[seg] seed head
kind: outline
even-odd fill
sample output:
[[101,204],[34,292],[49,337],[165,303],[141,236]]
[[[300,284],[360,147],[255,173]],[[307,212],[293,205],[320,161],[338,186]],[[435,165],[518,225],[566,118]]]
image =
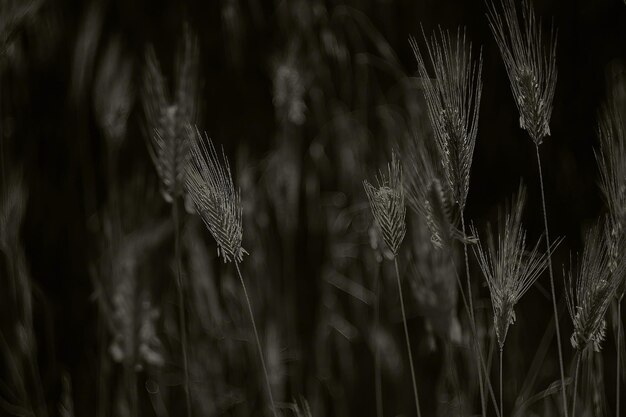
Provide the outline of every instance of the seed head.
[[[615,271],[619,259],[626,249],[624,246],[620,246],[619,242],[624,242],[624,235],[626,231],[626,122],[623,116],[623,110],[620,106],[618,97],[611,92],[608,101],[603,107],[600,117],[598,129],[598,135],[600,139],[600,148],[596,155],[600,171],[600,185],[609,211],[608,234],[608,241],[610,261],[609,266],[611,270]],[[624,293],[625,277],[622,277],[620,287],[617,292],[617,297],[621,299]]]
[[443,178],[443,169],[440,158],[436,156],[436,151],[430,148],[423,140],[410,140],[405,148],[403,166],[406,173],[405,190],[409,207],[421,216],[425,221],[431,234],[431,241],[436,248],[449,247],[455,237],[462,236],[457,227],[460,219],[458,208],[454,203],[448,184]]
[[177,60],[176,73],[176,84],[175,91],[168,97],[166,82],[162,73],[153,48],[149,48],[146,54],[146,65],[142,95],[149,134],[149,150],[162,184],[162,192],[166,202],[171,202],[183,194],[185,183],[186,167],[189,162],[189,145],[186,131],[188,123],[194,123],[198,112],[199,56],[197,42],[186,27],[183,44]]
[[374,218],[382,234],[385,244],[395,257],[406,232],[406,221],[405,223],[406,210],[404,192],[402,181],[402,169],[399,161],[394,152],[392,155],[392,161],[388,166],[388,173],[386,176],[381,172],[377,179],[377,187],[371,185],[368,181],[364,181],[364,186]]
[[573,347],[582,351],[590,344],[595,352],[600,351],[606,327],[604,316],[619,285],[621,275],[624,271],[624,258],[620,259],[614,272],[610,268],[611,259],[607,237],[607,231],[606,224],[598,224],[587,233],[582,257],[579,261],[575,272],[570,271],[567,276],[566,285],[567,290],[566,297],[569,312],[573,322],[574,330],[570,340]]
[[500,0],[502,11],[498,12],[494,4],[489,1],[487,15],[490,26],[503,59],[508,75],[512,90],[520,115],[520,128],[525,129],[536,144],[541,144],[544,138],[550,135],[550,129],[549,124],[551,116],[553,98],[557,79],[556,58],[556,50],[557,38],[555,28],[551,27],[546,41],[542,32],[541,22],[537,20],[529,0],[522,0],[522,7],[521,23],[514,0]]
[[469,178],[478,125],[478,115],[482,86],[481,76],[482,68],[482,54],[480,53],[477,62],[473,60],[471,43],[466,43],[465,32],[459,29],[454,40],[449,32],[440,28],[428,41],[424,33],[429,59],[433,65],[434,79],[431,79],[427,70],[425,58],[415,39],[411,38],[410,42],[418,63],[418,70],[423,82],[429,117],[432,125],[442,162],[443,172],[453,199],[462,211],[465,206],[469,185]]
[[489,287],[494,315],[494,326],[500,349],[504,347],[509,326],[514,323],[516,318],[514,308],[521,298],[535,282],[548,266],[549,257],[560,241],[555,242],[546,254],[538,251],[540,238],[530,251],[526,251],[526,233],[521,222],[521,218],[525,202],[525,189],[521,184],[519,190],[513,201],[512,207],[506,207],[504,221],[500,218],[496,238],[489,227],[487,241],[488,248],[484,249],[480,241],[474,251],[480,267]]
[[225,262],[241,262],[243,257],[247,252],[242,247],[242,209],[239,189],[235,189],[229,164],[222,147],[221,159],[208,136],[203,137],[196,127],[195,131],[189,126],[188,132],[191,149],[191,162],[188,166],[186,183],[188,192],[195,204],[196,209],[218,246],[218,256],[222,256]]

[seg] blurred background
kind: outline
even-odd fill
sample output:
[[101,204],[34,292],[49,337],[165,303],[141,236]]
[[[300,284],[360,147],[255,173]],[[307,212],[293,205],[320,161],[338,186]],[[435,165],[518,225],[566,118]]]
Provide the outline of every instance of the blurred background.
[[[151,129],[146,112],[146,61],[158,62],[170,100],[192,100],[180,92],[181,78],[198,107],[191,122],[224,148],[241,193],[244,214],[243,269],[265,352],[274,393],[282,414],[293,415],[294,405],[308,403],[314,416],[415,415],[393,267],[380,250],[362,185],[390,160],[390,151],[415,135],[428,138],[430,129],[409,36],[424,44],[421,32],[464,27],[476,53],[482,48],[484,84],[466,215],[481,231],[524,179],[529,196],[524,219],[532,242],[543,232],[534,144],[521,129],[503,62],[487,24],[483,1],[421,0],[296,0],[134,1],[2,0],[0,6],[0,135],[2,167],[2,257],[0,283],[0,415],[77,416],[182,415],[185,408],[175,285],[173,223],[148,148]],[[541,146],[551,235],[566,237],[553,258],[558,293],[562,291],[561,267],[581,246],[581,234],[603,211],[595,159],[597,111],[626,56],[626,5],[622,0],[568,1],[534,0],[535,9],[547,29],[552,22],[558,29],[558,78],[549,139]],[[231,267],[218,259],[215,244],[199,218],[189,209],[182,217],[182,253],[194,415],[266,415],[264,383],[239,282]],[[476,377],[467,324],[458,296],[454,268],[432,249],[423,220],[409,210],[409,231],[400,260],[423,415],[455,415],[479,411]],[[520,303],[507,345],[506,408],[527,410],[525,415],[549,415],[558,399],[548,388],[559,376],[547,276],[542,278]],[[470,257],[476,307],[486,355],[495,354],[488,293],[474,257]],[[605,349],[594,365],[614,381],[614,336],[609,330]],[[191,38],[197,42],[197,76],[185,73],[182,49]],[[616,396],[609,383],[590,394],[599,411]],[[561,319],[567,359],[571,359],[569,318],[562,302]]]

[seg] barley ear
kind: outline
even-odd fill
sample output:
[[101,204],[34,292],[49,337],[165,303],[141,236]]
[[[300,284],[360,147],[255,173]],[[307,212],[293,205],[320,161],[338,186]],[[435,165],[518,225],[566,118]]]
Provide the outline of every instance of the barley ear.
[[188,130],[189,140],[191,144],[191,162],[188,166],[187,175],[187,189],[195,205],[197,211],[203,220],[207,228],[218,244],[218,255],[222,257],[225,262],[241,262],[246,251],[242,247],[242,209],[240,197],[240,190],[235,188],[229,163],[222,148],[221,157],[206,134],[203,136],[197,128],[193,129],[189,125]]
[[370,184],[367,180],[363,182],[365,190],[371,210],[385,242],[389,250],[396,256],[406,232],[406,209],[404,191],[402,183],[402,169],[399,160],[394,152],[392,155],[392,162],[388,165],[387,176],[381,172],[377,178],[377,186]]
[[541,22],[537,18],[529,0],[521,0],[521,17],[513,0],[500,0],[499,11],[491,0],[487,0],[488,11],[487,16],[489,24],[505,64],[511,87],[520,116],[520,127],[528,132],[533,141],[538,145],[551,133],[549,126],[557,77],[556,58],[557,32],[552,25],[547,35],[542,31]]

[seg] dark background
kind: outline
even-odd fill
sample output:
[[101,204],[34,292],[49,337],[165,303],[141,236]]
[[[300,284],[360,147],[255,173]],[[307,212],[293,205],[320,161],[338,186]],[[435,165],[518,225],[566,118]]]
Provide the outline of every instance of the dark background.
[[[496,206],[511,194],[523,177],[530,193],[525,218],[531,240],[543,232],[534,144],[518,126],[518,116],[501,59],[488,27],[482,1],[272,1],[244,0],[204,1],[88,1],[44,1],[15,31],[2,63],[1,98],[4,174],[21,168],[29,198],[22,228],[22,241],[35,289],[34,305],[39,365],[49,407],[54,414],[61,390],[60,373],[66,370],[72,380],[76,415],[92,415],[96,393],[97,311],[90,269],[99,257],[98,232],[89,226],[108,200],[106,141],[93,111],[97,97],[92,85],[108,42],[116,36],[132,62],[134,83],[139,83],[145,47],[153,44],[166,76],[171,73],[183,22],[187,20],[199,38],[202,81],[200,127],[222,145],[238,170],[242,162],[260,167],[284,141],[298,141],[292,149],[301,168],[294,213],[270,206],[270,228],[284,216],[297,219],[291,241],[267,243],[274,253],[293,254],[291,265],[278,268],[294,282],[297,337],[303,347],[300,361],[305,369],[317,367],[316,353],[312,346],[322,295],[320,276],[334,238],[306,197],[307,169],[314,173],[321,197],[341,195],[347,206],[359,206],[366,200],[358,178],[347,178],[338,147],[351,135],[363,134],[363,158],[351,172],[371,173],[384,162],[394,139],[375,115],[380,106],[398,107],[399,73],[412,77],[418,68],[406,39],[413,34],[421,42],[420,23],[427,34],[438,25],[451,29],[463,24],[474,45],[482,45],[484,87],[466,216],[480,225],[495,218]],[[550,136],[541,147],[551,235],[566,237],[554,258],[558,288],[562,287],[560,267],[581,245],[581,233],[603,210],[594,155],[597,111],[605,95],[608,70],[626,59],[626,4],[617,0],[577,1],[533,1],[546,26],[551,20],[558,29],[558,76]],[[300,66],[311,73],[304,98],[308,111],[304,124],[288,126],[280,119],[273,101],[273,64],[295,42]],[[122,180],[143,171],[156,187],[157,181],[147,150],[141,100],[135,98],[116,171]],[[541,290],[531,290],[521,309],[523,336],[514,328],[511,339],[523,345],[510,360],[527,363],[545,329],[532,323],[546,323],[552,308]],[[324,79],[315,72],[323,67],[310,36],[327,29],[345,42],[350,69],[333,63]],[[349,415],[374,415],[373,388],[363,375],[355,378],[347,395]],[[341,109],[359,114],[357,126],[333,130],[333,113]],[[321,144],[329,160],[315,165],[310,155]],[[370,359],[355,342],[355,363],[369,363]],[[159,200],[153,211],[166,220],[169,208]],[[364,77],[357,62],[362,57],[373,57]],[[411,405],[409,380],[405,378],[403,400],[407,408]],[[424,407],[432,409],[428,383],[424,383]],[[481,302],[489,312],[488,292],[482,287]],[[564,324],[564,341],[568,345],[569,324]],[[417,363],[427,363],[428,354],[418,355]],[[427,378],[437,367],[420,369]],[[414,337],[419,340],[423,332],[417,323]],[[607,343],[606,356],[610,362],[612,343]],[[314,103],[320,90],[322,105]],[[329,416],[339,412],[328,405]],[[569,323],[563,308],[562,323]],[[547,278],[539,284],[548,289]]]

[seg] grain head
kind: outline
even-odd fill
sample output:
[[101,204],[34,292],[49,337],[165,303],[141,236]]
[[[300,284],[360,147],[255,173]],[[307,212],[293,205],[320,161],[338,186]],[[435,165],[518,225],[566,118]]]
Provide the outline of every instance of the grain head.
[[199,77],[199,55],[197,41],[187,28],[176,63],[175,90],[169,94],[166,80],[162,72],[153,47],[147,50],[143,84],[142,96],[149,138],[149,151],[162,184],[162,193],[168,203],[183,195],[185,184],[186,167],[189,162],[190,154],[190,145],[188,141],[186,129],[189,123],[195,123],[198,111]]
[[[465,206],[468,191],[471,166],[477,133],[479,109],[482,87],[481,75],[482,69],[482,52],[476,61],[472,55],[471,42],[467,42],[464,30],[459,29],[455,36],[440,28],[429,40],[424,33],[427,55],[419,48],[415,39],[411,38],[410,42],[418,63],[418,70],[423,82],[429,117],[432,125],[442,163],[444,176],[454,201],[462,211]],[[434,79],[431,77],[427,67],[427,59],[432,66]]]
[[606,323],[604,317],[607,310],[620,283],[620,275],[624,270],[624,259],[620,259],[615,269],[611,269],[611,258],[608,241],[608,233],[607,222],[601,222],[593,227],[586,235],[583,253],[576,266],[572,266],[566,277],[566,297],[569,313],[573,322],[574,330],[570,340],[573,347],[581,351],[590,345],[595,352],[600,351],[601,345],[605,335]]
[[489,0],[487,17],[493,34],[503,59],[508,75],[511,87],[520,116],[520,128],[525,129],[536,144],[541,144],[544,138],[550,135],[550,129],[549,124],[551,116],[553,100],[557,78],[556,57],[556,49],[557,39],[556,30],[552,27],[547,35],[543,33],[540,20],[538,21],[529,0],[521,0],[521,17],[513,0],[500,0],[500,10]]
[[525,189],[522,185],[513,200],[513,204],[505,209],[504,219],[500,218],[496,234],[489,228],[487,235],[487,246],[483,247],[480,241],[474,250],[481,270],[486,280],[490,293],[494,316],[494,327],[501,350],[504,346],[509,326],[514,323],[516,318],[514,308],[523,295],[528,291],[547,267],[549,257],[559,241],[552,245],[547,253],[540,252],[538,248],[541,238],[530,250],[526,250],[526,232],[523,227],[521,219],[525,201]]
[[241,262],[243,257],[247,252],[242,247],[242,209],[239,189],[235,189],[229,164],[223,150],[221,157],[216,150],[212,142],[207,135],[203,137],[197,128],[195,130],[189,127],[188,132],[191,149],[191,162],[188,166],[186,183],[188,192],[195,204],[196,209],[209,231],[216,241],[218,246],[218,255],[222,257],[225,262]]
[[394,152],[392,155],[392,160],[388,167],[388,171],[386,175],[381,172],[377,178],[377,182],[376,186],[370,184],[367,180],[363,182],[368,199],[370,207],[376,222],[382,234],[385,243],[390,251],[396,256],[400,245],[406,233],[406,209],[404,192],[402,178],[402,168],[399,160]]

